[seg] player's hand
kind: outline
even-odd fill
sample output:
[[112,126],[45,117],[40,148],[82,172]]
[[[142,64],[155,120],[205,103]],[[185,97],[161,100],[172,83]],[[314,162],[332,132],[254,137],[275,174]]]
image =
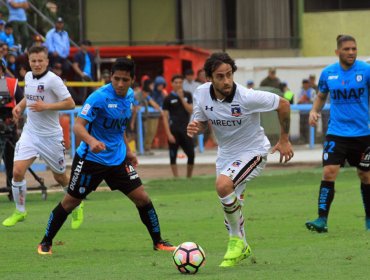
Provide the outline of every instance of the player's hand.
[[278,143],[275,145],[271,151],[271,154],[276,153],[274,152],[279,151],[280,153],[280,163],[285,162],[283,163],[287,163],[290,159],[291,160],[294,155],[293,149],[291,144],[290,141],[284,141],[280,139],[279,139]]
[[187,134],[188,136],[193,138],[196,135],[200,132],[200,126],[201,126],[200,122],[193,120],[195,121],[192,121],[188,124],[187,129]]
[[177,94],[180,99],[184,98],[184,93],[182,88],[180,88],[177,92]]
[[88,144],[90,148],[90,150],[94,153],[98,153],[104,150],[106,150],[106,147],[104,143],[99,141],[94,138],[95,139],[90,140]]
[[316,126],[319,118],[321,117],[321,114],[317,112],[313,111],[310,111],[309,116],[309,125],[312,126]]
[[21,111],[23,111],[20,106],[15,106],[12,111],[13,119],[14,122],[17,123],[18,123],[20,118],[21,118],[23,112]]
[[138,160],[136,154],[130,151],[127,151],[126,156],[126,157],[129,163],[130,162],[135,168],[138,164]]
[[169,134],[168,139],[169,143],[174,144],[176,143],[176,140],[174,136],[172,136],[174,135],[170,133],[170,136]]
[[36,112],[41,112],[47,110],[48,110],[48,104],[42,101],[43,100],[40,100],[36,101],[36,102],[29,105],[28,106],[31,111]]

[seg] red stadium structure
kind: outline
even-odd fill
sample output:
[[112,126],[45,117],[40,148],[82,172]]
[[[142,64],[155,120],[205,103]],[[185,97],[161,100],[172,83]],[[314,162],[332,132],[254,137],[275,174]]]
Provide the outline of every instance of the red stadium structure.
[[[98,72],[98,77],[100,77],[100,72],[104,69],[110,69],[110,64],[112,64],[116,58],[120,57],[129,56],[133,58],[137,66],[136,75],[136,81],[139,81],[144,74],[154,79],[158,75],[162,75],[165,79],[168,85],[167,90],[170,91],[170,81],[173,74],[183,74],[186,69],[193,69],[195,73],[202,68],[206,58],[210,55],[209,51],[199,48],[189,46],[177,45],[175,46],[99,46],[90,48],[90,51],[95,54]],[[77,48],[71,48],[70,57],[72,58],[78,50]]]

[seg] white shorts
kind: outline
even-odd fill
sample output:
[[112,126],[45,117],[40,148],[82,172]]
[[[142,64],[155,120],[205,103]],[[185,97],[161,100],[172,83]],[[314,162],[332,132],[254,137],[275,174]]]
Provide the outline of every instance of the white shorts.
[[54,173],[62,174],[66,171],[65,152],[64,140],[62,135],[58,136],[52,136],[44,137],[38,136],[34,134],[30,134],[25,128],[22,133],[20,138],[16,144],[14,156],[14,161],[27,160],[32,158],[39,157],[44,160],[49,167]]
[[216,168],[217,176],[221,174],[227,176],[232,180],[234,184],[235,192],[239,200],[243,201],[243,195],[246,187],[246,183],[254,178],[259,175],[260,175],[266,164],[267,158],[267,154],[246,153],[236,157],[229,159],[217,158],[216,164]]

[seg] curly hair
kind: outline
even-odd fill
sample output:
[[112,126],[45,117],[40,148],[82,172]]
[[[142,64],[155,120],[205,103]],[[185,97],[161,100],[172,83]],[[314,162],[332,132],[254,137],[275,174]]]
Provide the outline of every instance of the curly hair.
[[230,65],[232,69],[232,73],[234,73],[237,69],[237,65],[236,67],[235,62],[227,53],[223,52],[219,52],[217,53],[213,53],[206,61],[204,65],[204,69],[207,77],[212,77],[212,73],[222,64],[228,64]]

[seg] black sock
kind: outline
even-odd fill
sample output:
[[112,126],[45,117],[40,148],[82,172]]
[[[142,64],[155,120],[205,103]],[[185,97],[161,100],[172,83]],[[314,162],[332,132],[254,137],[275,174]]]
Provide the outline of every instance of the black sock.
[[318,202],[318,211],[319,217],[328,219],[328,216],[331,204],[334,198],[334,182],[328,181],[321,181]]
[[361,183],[361,190],[364,207],[366,216],[366,218],[370,218],[370,184],[367,184]]
[[155,210],[153,205],[151,201],[150,203],[142,207],[137,207],[138,211],[139,211],[140,217],[143,223],[147,228],[148,231],[152,239],[154,244],[158,243],[161,239],[160,228],[158,217]]
[[42,243],[52,244],[52,241],[55,236],[64,223],[70,213],[66,212],[62,206],[60,202],[54,209],[51,213],[48,222],[46,229],[45,234],[41,242]]

